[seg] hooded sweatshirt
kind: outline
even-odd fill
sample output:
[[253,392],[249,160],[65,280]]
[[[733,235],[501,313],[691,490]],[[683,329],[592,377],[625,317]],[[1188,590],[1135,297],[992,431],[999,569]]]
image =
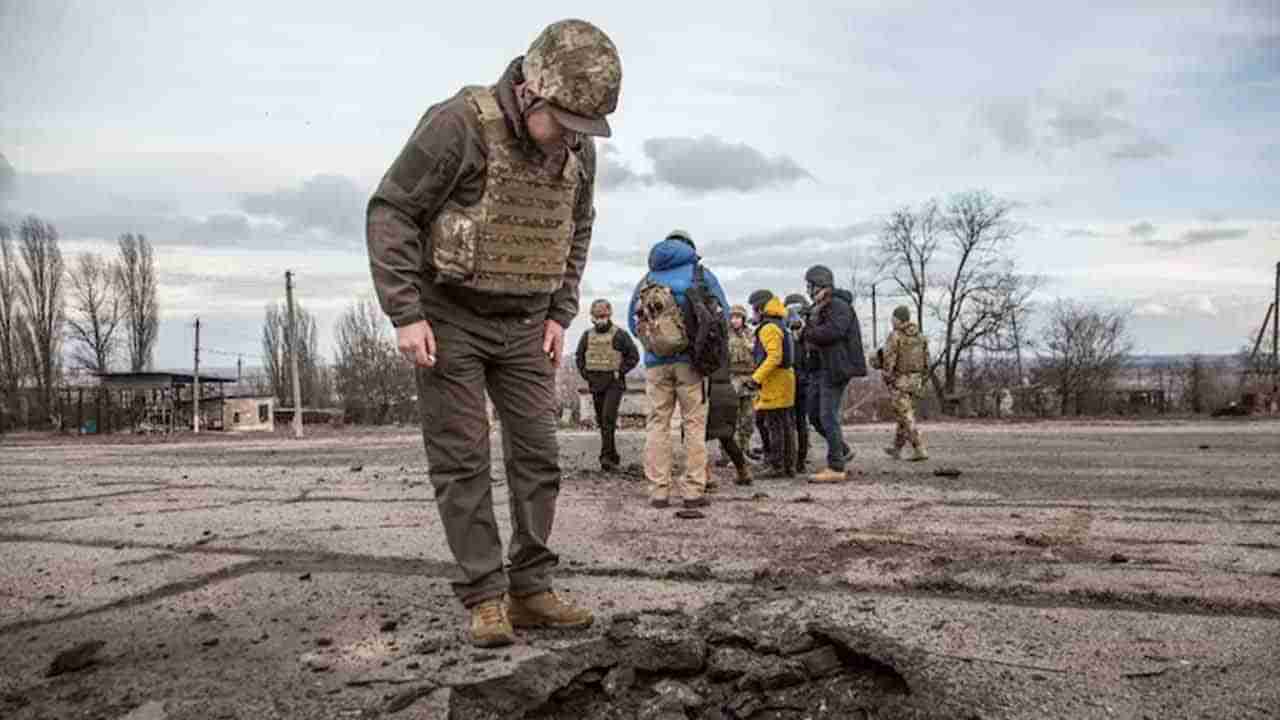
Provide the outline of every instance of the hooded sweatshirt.
[[[665,238],[651,249],[648,260],[649,272],[646,277],[671,289],[675,299],[682,307],[687,307],[686,292],[693,284],[694,268],[699,259],[695,249],[683,241]],[[704,277],[707,285],[720,304],[726,323],[729,318],[730,306],[718,280],[712,272],[704,267]],[[691,360],[686,352],[671,356],[658,356],[646,350],[644,357],[645,367],[654,367],[681,362],[687,363]],[[631,334],[638,337],[636,323],[636,312],[639,300],[639,292],[645,281],[643,277],[633,292],[628,308],[628,324]]]
[[[795,371],[789,367],[784,367],[785,344],[789,341],[789,332],[780,328],[778,322],[768,322],[768,320],[785,321],[786,309],[779,298],[773,297],[766,304],[763,313],[766,319],[757,330],[757,367],[752,379],[761,386],[754,405],[756,410],[773,410],[793,407],[795,403],[796,382]],[[791,354],[794,358],[794,349]]]

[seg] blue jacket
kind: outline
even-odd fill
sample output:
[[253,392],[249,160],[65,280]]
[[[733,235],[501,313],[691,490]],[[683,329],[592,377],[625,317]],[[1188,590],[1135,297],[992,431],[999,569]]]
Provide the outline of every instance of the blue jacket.
[[[686,307],[685,291],[692,285],[694,268],[698,260],[697,251],[681,240],[666,239],[658,243],[651,249],[648,260],[650,271],[648,275],[653,281],[670,288],[676,300],[682,307]],[[730,307],[720,283],[713,273],[704,267],[705,280],[711,291],[718,300],[728,321]],[[682,362],[690,362],[687,353],[662,358],[646,350],[644,357],[645,367],[652,367]],[[629,304],[628,315],[629,328],[633,336],[637,336],[635,315],[639,298],[639,291],[645,282],[643,277],[635,288]]]

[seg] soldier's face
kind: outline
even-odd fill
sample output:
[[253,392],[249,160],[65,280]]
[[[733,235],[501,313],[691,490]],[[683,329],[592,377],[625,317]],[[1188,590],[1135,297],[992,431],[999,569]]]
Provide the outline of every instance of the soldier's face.
[[529,137],[540,146],[547,147],[553,147],[563,142],[566,133],[565,129],[551,112],[546,102],[539,100],[534,103],[526,114],[525,122]]
[[731,327],[736,330],[741,330],[745,324],[745,318],[739,315],[733,315],[731,318]]

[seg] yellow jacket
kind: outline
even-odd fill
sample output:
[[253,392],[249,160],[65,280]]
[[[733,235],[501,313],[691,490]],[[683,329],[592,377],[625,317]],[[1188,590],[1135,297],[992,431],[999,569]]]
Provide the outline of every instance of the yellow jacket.
[[[795,372],[792,368],[782,368],[785,334],[776,324],[767,322],[757,330],[755,351],[757,366],[752,378],[761,387],[754,404],[755,410],[774,410],[794,407],[796,390]],[[774,296],[765,306],[764,316],[784,321],[787,311],[781,300]]]

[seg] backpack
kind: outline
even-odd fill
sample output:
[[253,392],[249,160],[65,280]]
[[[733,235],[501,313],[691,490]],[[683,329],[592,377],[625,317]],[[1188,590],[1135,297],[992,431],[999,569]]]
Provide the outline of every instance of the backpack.
[[683,352],[689,347],[689,335],[686,329],[684,313],[677,302],[671,289],[652,280],[647,274],[638,293],[636,316],[636,329],[637,335],[646,351],[661,357],[669,357]]
[[729,352],[728,327],[720,302],[707,284],[703,267],[699,262],[694,269],[692,286],[685,292],[692,329],[692,345],[690,355],[691,367],[703,377],[709,377],[728,365]]

